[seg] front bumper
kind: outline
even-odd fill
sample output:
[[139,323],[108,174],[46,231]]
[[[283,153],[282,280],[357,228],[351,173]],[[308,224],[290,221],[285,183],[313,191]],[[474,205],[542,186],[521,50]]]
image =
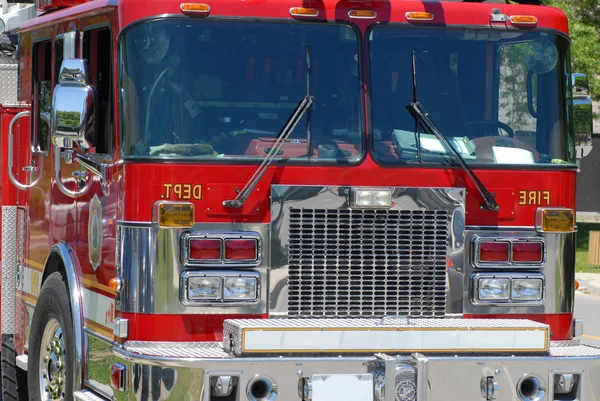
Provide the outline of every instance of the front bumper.
[[[411,367],[416,375],[416,380],[411,384],[398,385],[382,397],[384,401],[412,400],[413,391],[417,400],[445,400],[478,401],[485,400],[485,389],[481,389],[482,381],[495,389],[490,399],[501,400],[576,400],[583,401],[600,399],[600,349],[571,342],[552,342],[546,355],[493,356],[487,355],[435,355],[431,354],[350,356],[234,357],[223,349],[222,343],[173,343],[129,342],[112,350],[126,368],[127,376],[125,392],[115,390],[115,399],[225,401],[250,399],[248,385],[258,376],[271,382],[276,393],[268,393],[263,400],[292,401],[302,400],[298,388],[299,381],[308,378],[321,393],[310,394],[315,401],[331,399],[331,394],[339,394],[333,400],[356,401],[376,401],[384,377],[388,383],[396,378],[397,367]],[[236,383],[230,396],[218,398],[212,396],[211,381],[214,385],[218,377],[235,377]],[[335,386],[335,382],[345,384],[341,387],[328,389],[329,393],[323,398],[323,375]],[[567,385],[572,384],[571,392],[558,394],[555,389],[566,377]],[[519,389],[531,392],[528,398],[519,398]],[[365,396],[365,380],[374,390]],[[525,384],[523,377],[533,378]],[[539,398],[535,398],[536,390]]]

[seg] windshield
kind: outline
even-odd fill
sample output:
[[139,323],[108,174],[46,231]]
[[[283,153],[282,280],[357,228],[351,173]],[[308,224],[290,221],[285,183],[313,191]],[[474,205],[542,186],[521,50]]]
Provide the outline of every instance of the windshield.
[[277,154],[276,158],[346,163],[361,159],[363,151],[364,126],[360,92],[358,38],[354,30],[348,26],[335,24],[261,23],[234,21],[208,21],[172,19],[162,19],[135,25],[124,34],[121,47],[121,65],[122,143],[124,157],[183,159],[213,159],[261,160],[268,154],[299,101],[306,97],[309,78],[314,102],[310,112],[305,114]]
[[377,27],[369,35],[372,125],[374,134],[374,156],[380,163],[408,163],[421,161],[425,163],[456,163],[455,159],[435,136],[420,127],[421,156],[417,151],[414,119],[406,108],[413,101],[412,52],[415,51],[418,100],[435,124],[468,164],[492,164],[529,165],[575,163],[573,132],[567,96],[570,91],[570,64],[567,39],[541,32],[428,29],[389,27]]

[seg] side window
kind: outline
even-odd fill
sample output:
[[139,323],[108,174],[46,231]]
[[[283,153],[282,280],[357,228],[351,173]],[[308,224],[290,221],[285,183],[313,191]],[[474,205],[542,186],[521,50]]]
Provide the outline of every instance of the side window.
[[519,140],[523,141],[535,148],[537,143],[535,137],[537,126],[536,112],[537,106],[537,75],[532,73],[529,83],[526,67],[523,61],[523,56],[527,50],[527,45],[519,44],[501,46],[499,50],[499,88],[498,111],[498,120],[511,126]]
[[98,93],[98,125],[99,131],[98,142],[94,153],[112,155],[114,150],[114,132],[112,123],[113,107],[111,100],[112,86],[111,64],[112,56],[112,38],[110,28],[102,28],[84,32],[83,53],[83,58],[88,60],[91,82],[95,86]]
[[62,37],[55,40],[54,53],[54,85],[56,86],[58,83],[58,79],[62,62],[64,58],[64,40]]
[[52,99],[52,75],[51,40],[40,42],[33,44],[33,93],[32,144],[34,149],[39,152],[47,152],[50,129],[49,125]]

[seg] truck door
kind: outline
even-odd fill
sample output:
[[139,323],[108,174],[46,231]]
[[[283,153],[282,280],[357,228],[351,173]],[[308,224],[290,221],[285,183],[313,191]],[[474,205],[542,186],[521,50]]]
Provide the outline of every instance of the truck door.
[[85,325],[90,329],[107,338],[113,340],[113,326],[115,314],[114,303],[114,291],[109,286],[110,279],[115,277],[115,251],[117,199],[117,185],[112,178],[117,167],[115,156],[115,144],[113,74],[114,61],[112,32],[109,26],[99,27],[96,19],[93,28],[83,32],[82,58],[88,60],[91,85],[95,86],[97,93],[97,103],[98,133],[96,146],[88,151],[87,156],[103,167],[107,173],[106,180],[94,174],[88,173],[88,180],[92,176],[93,182],[88,192],[77,198],[78,229],[80,234],[77,251],[82,270],[87,313]]

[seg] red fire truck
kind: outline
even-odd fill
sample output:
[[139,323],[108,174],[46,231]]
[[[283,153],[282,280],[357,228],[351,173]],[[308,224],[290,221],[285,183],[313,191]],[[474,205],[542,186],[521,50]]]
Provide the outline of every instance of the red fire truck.
[[4,400],[152,400],[251,401],[330,400],[380,401],[437,400],[594,400],[600,398],[600,349],[579,344],[582,324],[574,319],[575,205],[578,139],[584,136],[589,103],[574,103],[573,86],[586,78],[572,75],[567,18],[560,10],[539,4],[507,4],[503,1],[220,0],[196,3],[168,0],[37,0],[39,15],[19,26],[19,101],[2,105],[2,376]]

